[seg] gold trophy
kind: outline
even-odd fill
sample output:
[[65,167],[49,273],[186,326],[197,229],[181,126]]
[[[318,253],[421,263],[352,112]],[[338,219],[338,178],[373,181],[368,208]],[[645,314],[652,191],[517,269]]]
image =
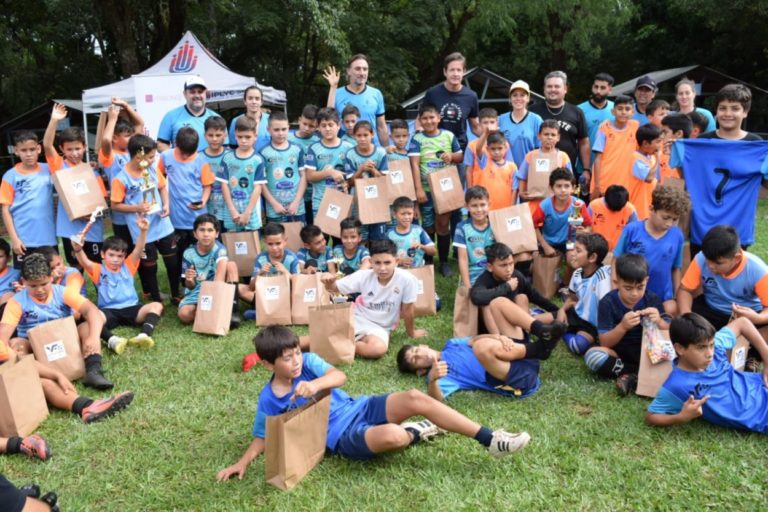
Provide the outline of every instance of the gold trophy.
[[150,205],[150,209],[145,213],[148,215],[160,213],[162,209],[156,198],[156,185],[151,182],[151,176],[149,170],[150,161],[143,159],[144,153],[142,149],[139,154],[143,158],[139,161],[139,165],[142,170],[141,175],[143,183],[140,189],[142,193],[143,202]]
[[85,239],[85,236],[92,226],[97,220],[98,218],[102,217],[106,208],[99,206],[91,215],[88,222],[81,231],[70,239],[72,242],[83,247]]
[[[334,263],[336,267],[336,279],[338,280],[343,278],[344,274],[341,270],[341,266],[345,259],[337,257],[329,260]],[[336,304],[348,302],[348,296],[338,293],[331,297],[332,303]]]
[[576,229],[583,225],[584,220],[581,214],[581,208],[583,204],[581,200],[574,198],[573,201],[573,210],[568,219],[569,229],[569,239],[566,244],[566,250],[573,250],[575,246]]

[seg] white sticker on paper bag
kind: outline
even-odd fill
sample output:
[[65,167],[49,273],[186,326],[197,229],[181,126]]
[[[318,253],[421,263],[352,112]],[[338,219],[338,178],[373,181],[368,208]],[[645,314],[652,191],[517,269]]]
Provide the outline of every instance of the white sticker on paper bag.
[[332,219],[336,220],[339,218],[341,210],[340,206],[333,204],[329,204],[329,205],[326,212],[326,216]]
[[439,182],[441,190],[444,192],[450,191],[454,189],[453,181],[450,177],[440,178]]
[[390,182],[394,185],[405,183],[404,182],[403,172],[398,170],[391,170],[388,174],[390,178]]
[[375,185],[366,185],[364,188],[364,195],[365,199],[374,199],[378,198],[378,187]]
[[53,362],[62,359],[66,358],[67,354],[64,344],[62,340],[57,340],[50,343],[44,345],[44,352],[46,356],[48,362]]
[[315,288],[307,288],[309,289],[305,289],[304,294],[303,302],[306,303],[314,303],[316,300],[317,293],[317,289]]
[[517,217],[506,218],[506,223],[507,231],[510,232],[517,231],[522,229],[522,224],[519,216],[515,216]]
[[736,368],[744,367],[746,360],[746,354],[747,352],[745,347],[739,347],[736,351],[733,358],[733,367]]
[[235,241],[234,243],[235,255],[247,255],[248,253],[248,246],[247,242],[243,241]]
[[272,286],[265,287],[264,298],[267,300],[278,300],[280,296],[280,286],[276,285]]
[[200,305],[199,307],[201,311],[211,311],[212,309],[213,301],[213,297],[209,295],[204,295],[200,297]]
[[549,172],[550,170],[550,163],[549,159],[536,159],[535,164],[535,168],[536,172]]
[[424,285],[423,280],[418,280],[417,290],[417,294],[420,295],[424,293]]
[[84,180],[79,180],[71,183],[72,191],[77,195],[84,195],[89,193],[88,186]]

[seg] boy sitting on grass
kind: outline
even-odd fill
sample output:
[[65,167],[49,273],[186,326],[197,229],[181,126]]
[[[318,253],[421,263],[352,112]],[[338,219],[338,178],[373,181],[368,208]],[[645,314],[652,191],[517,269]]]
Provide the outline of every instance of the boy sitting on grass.
[[[559,322],[554,322],[554,313],[558,311],[558,306],[543,297],[533,288],[527,278],[515,268],[514,256],[511,249],[503,243],[494,243],[486,248],[487,268],[477,279],[470,290],[470,301],[481,309],[482,314],[481,319],[489,333],[496,334],[503,334],[516,339],[523,339],[523,330],[531,333],[545,341],[558,340],[565,331],[566,325]],[[529,306],[531,302],[549,312],[535,318],[529,314]]]
[[[139,302],[134,283],[134,276],[139,268],[141,256],[144,250],[149,222],[144,215],[137,214],[136,223],[140,231],[132,252],[128,254],[128,242],[116,236],[109,237],[104,243],[101,256],[103,264],[92,262],[82,250],[81,246],[73,242],[73,251],[79,262],[96,287],[98,294],[98,305],[106,319],[101,332],[101,339],[105,340],[109,348],[117,354],[122,354],[127,345],[148,349],[154,347],[154,341],[151,336],[163,312],[163,305],[159,302],[153,302],[144,305]],[[119,325],[137,326],[141,324],[142,332],[129,339],[114,335],[111,330]]]
[[[281,414],[296,406],[301,406],[320,391],[331,390],[331,407],[326,444],[328,450],[354,460],[369,460],[380,454],[404,449],[422,440],[428,440],[446,430],[475,439],[495,457],[505,456],[524,448],[531,438],[526,432],[510,433],[500,430],[493,431],[471,420],[444,404],[415,389],[407,391],[375,396],[353,398],[339,388],[347,382],[347,376],[313,353],[302,354],[297,336],[288,328],[281,326],[270,326],[261,330],[254,340],[257,352],[263,363],[273,374],[259,395],[252,442],[236,463],[218,472],[217,479],[222,482],[235,475],[242,480],[249,464],[265,450],[266,417]],[[406,421],[415,416],[424,416],[426,420],[415,422]]]
[[489,193],[483,186],[472,186],[466,191],[465,196],[466,207],[470,218],[459,223],[456,227],[452,245],[457,249],[460,285],[469,290],[488,265],[485,251],[487,247],[495,241],[490,225],[488,212],[489,208]]
[[306,274],[312,274],[318,272],[327,272],[336,273],[336,265],[333,260],[333,252],[331,248],[327,246],[327,241],[325,236],[317,225],[306,225],[300,231],[300,237],[304,245],[297,254],[300,272]]
[[182,270],[184,277],[185,294],[179,305],[178,316],[182,323],[187,324],[194,322],[200,290],[203,281],[219,281],[236,285],[236,290],[232,308],[232,314],[229,328],[234,329],[240,326],[241,320],[239,315],[238,298],[237,290],[241,288],[246,289],[247,285],[239,285],[239,276],[236,264],[228,260],[227,251],[217,239],[219,235],[219,221],[212,215],[206,213],[196,218],[193,225],[196,243],[185,250],[182,260]]
[[504,335],[485,334],[472,337],[449,339],[440,352],[425,345],[404,345],[397,354],[398,369],[403,373],[414,373],[427,377],[429,396],[441,401],[458,390],[483,390],[511,397],[528,397],[540,388],[539,369],[539,361],[549,358],[550,351],[544,343],[531,343],[527,341],[514,340]]
[[333,258],[339,265],[339,271],[345,275],[350,275],[358,270],[371,268],[371,263],[370,252],[362,243],[362,223],[356,218],[351,217],[343,220],[340,224],[341,236],[341,244],[334,245],[333,250]]
[[370,248],[372,268],[356,272],[337,281],[335,274],[323,274],[322,281],[331,293],[359,294],[355,302],[354,313],[354,328],[356,344],[356,354],[364,358],[377,359],[383,356],[388,350],[390,332],[393,327],[398,325],[401,315],[404,321],[407,335],[414,338],[426,336],[426,331],[414,327],[414,313],[417,294],[417,279],[404,270],[398,268],[397,248],[392,240],[372,240]]
[[666,330],[670,327],[665,313],[662,317],[663,305],[661,299],[647,288],[648,278],[648,266],[644,257],[637,254],[625,254],[616,259],[613,281],[616,288],[605,295],[600,301],[598,308],[598,322],[599,346],[590,348],[583,357],[587,367],[601,377],[614,379],[620,395],[625,396],[635,390],[637,383],[643,331],[642,318],[647,316],[659,329]]
[[700,417],[709,422],[722,426],[767,434],[768,428],[768,368],[761,374],[736,371],[730,363],[726,351],[734,347],[738,336],[744,336],[764,360],[768,360],[768,346],[752,322],[744,317],[738,318],[718,331],[703,317],[695,313],[687,313],[673,320],[670,327],[670,336],[678,356],[672,371],[647,410],[645,422],[653,426],[668,426],[688,422]]

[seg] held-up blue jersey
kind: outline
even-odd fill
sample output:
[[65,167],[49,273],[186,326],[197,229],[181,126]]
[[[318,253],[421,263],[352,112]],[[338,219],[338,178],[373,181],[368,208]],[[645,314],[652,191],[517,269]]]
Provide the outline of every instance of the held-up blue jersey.
[[487,263],[487,259],[485,253],[485,248],[495,242],[495,240],[489,223],[486,228],[481,230],[475,227],[470,218],[459,223],[456,228],[453,239],[453,246],[465,248],[467,252],[470,283],[472,286],[481,273],[486,269]]
[[720,224],[728,224],[737,228],[742,244],[749,245],[754,243],[755,214],[761,180],[768,179],[768,141],[736,141],[713,139],[685,139],[674,142],[670,159],[670,167],[682,168],[693,207],[691,212],[690,231],[691,242],[700,245],[704,236],[709,229]]
[[[264,162],[268,190],[277,201],[286,207],[296,199],[302,172],[305,166],[303,150],[295,144],[289,143],[286,149],[278,149],[271,144],[263,148],[260,153]],[[266,214],[269,219],[280,216],[268,201],[266,207]],[[301,216],[305,214],[304,201],[300,201],[295,215]]]

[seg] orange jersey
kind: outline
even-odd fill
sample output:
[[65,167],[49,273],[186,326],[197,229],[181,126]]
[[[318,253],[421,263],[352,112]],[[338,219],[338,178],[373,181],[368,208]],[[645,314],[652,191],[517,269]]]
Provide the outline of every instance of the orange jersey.
[[512,184],[514,176],[517,170],[516,165],[511,161],[506,161],[501,166],[492,161],[485,155],[481,155],[476,159],[474,168],[472,169],[474,186],[482,186],[489,192],[489,210],[495,210],[507,207],[512,205],[512,197],[513,193]]
[[659,171],[660,177],[659,182],[663,184],[665,179],[671,177],[681,179],[680,169],[675,167],[670,167],[669,163],[670,155],[671,154],[665,153],[662,151],[659,156]]
[[598,198],[591,201],[589,207],[593,221],[593,232],[600,234],[607,240],[609,247],[609,251],[613,251],[620,237],[625,226],[629,223],[638,220],[635,208],[631,202],[627,202],[621,210],[617,211],[611,210],[606,204],[604,198]]
[[[606,121],[601,124],[592,150],[601,154],[598,175],[600,188],[603,193],[611,185],[617,184],[629,189],[632,165],[634,164],[634,154],[637,147],[636,134],[639,123],[635,120],[630,120],[624,129],[617,129],[611,121]],[[596,180],[592,179],[589,190],[594,193]]]
[[[650,213],[652,194],[657,184],[658,161],[655,155],[645,155],[636,150],[634,153],[634,162],[632,166],[632,172],[628,189],[629,193],[629,200],[635,207],[639,219],[642,220],[646,219]],[[652,176],[651,182],[646,180]]]

